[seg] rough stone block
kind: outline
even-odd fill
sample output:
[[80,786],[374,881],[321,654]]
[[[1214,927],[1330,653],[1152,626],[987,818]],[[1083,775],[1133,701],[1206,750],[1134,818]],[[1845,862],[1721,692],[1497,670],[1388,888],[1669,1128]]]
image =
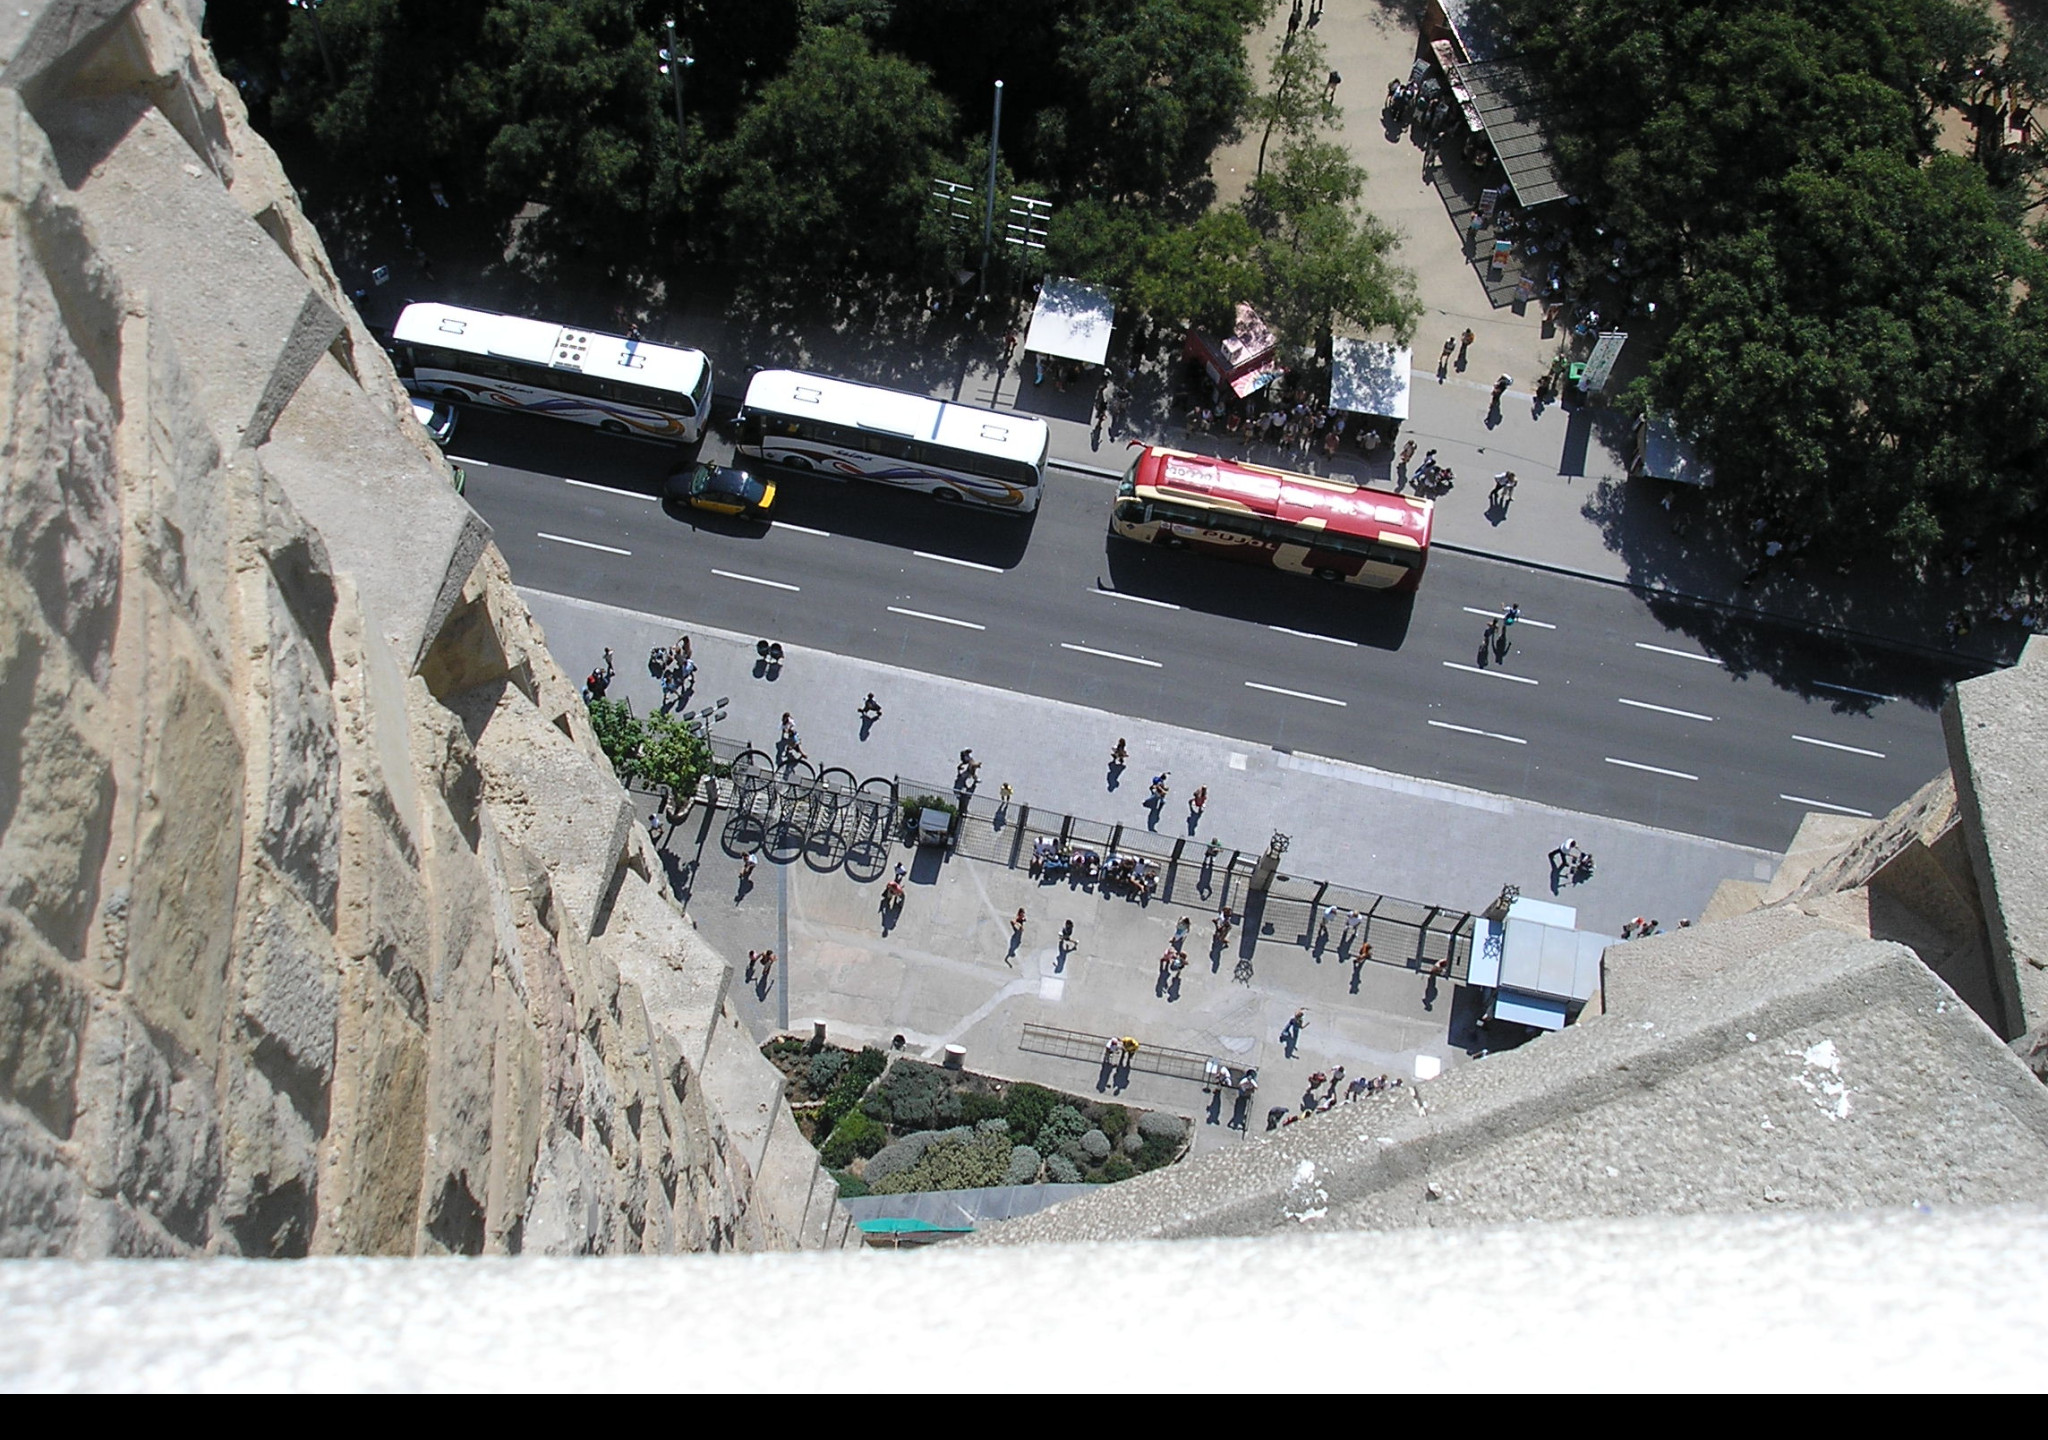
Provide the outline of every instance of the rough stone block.
[[0,1260],[73,1254],[80,1222],[80,1209],[86,1198],[85,1186],[72,1161],[39,1121],[5,1100],[0,1100]]
[[75,1117],[80,1041],[91,999],[74,970],[35,938],[19,916],[0,909],[0,1102],[10,1101],[37,1119],[56,1139],[69,1138]]
[[214,1103],[213,1063],[179,1051],[161,1033],[120,1002],[102,1001],[95,1006],[84,1031],[78,1087],[80,1108],[74,1133],[88,1185],[100,1197],[116,1197],[152,1219],[181,1244],[204,1247],[213,1233],[213,1209],[221,1185],[221,1139]]

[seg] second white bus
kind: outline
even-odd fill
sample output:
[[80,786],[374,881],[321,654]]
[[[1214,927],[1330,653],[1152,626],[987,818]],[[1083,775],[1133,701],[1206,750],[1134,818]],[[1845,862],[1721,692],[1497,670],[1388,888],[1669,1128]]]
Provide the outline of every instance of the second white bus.
[[942,500],[971,502],[1021,513],[1033,512],[1039,503],[1051,432],[1043,420],[803,372],[764,369],[751,377],[738,422],[738,452],[755,458],[838,477],[853,477],[924,491]]
[[394,330],[392,345],[403,378],[414,393],[486,404],[593,425],[607,431],[693,444],[700,437],[712,396],[712,371],[705,352],[540,321],[433,303],[416,303],[405,307]]

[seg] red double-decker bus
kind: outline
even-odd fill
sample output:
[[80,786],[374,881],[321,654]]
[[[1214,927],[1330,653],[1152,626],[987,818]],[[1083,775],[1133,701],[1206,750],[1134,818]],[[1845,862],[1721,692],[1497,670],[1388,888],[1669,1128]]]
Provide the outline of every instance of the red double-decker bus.
[[1131,540],[1187,548],[1368,588],[1414,591],[1427,563],[1434,505],[1430,500],[1334,480],[1154,446],[1141,447],[1119,487],[1110,522],[1113,533]]

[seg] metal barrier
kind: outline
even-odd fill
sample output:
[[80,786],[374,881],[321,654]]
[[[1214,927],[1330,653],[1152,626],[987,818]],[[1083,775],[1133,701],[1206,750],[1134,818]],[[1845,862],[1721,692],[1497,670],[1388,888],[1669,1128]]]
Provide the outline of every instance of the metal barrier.
[[[1107,1046],[1117,1037],[1079,1032],[1027,1022],[1018,1045],[1021,1050],[1102,1065],[1107,1059]],[[1211,1056],[1172,1048],[1146,1045],[1142,1043],[1126,1068],[1173,1078],[1203,1082]]]

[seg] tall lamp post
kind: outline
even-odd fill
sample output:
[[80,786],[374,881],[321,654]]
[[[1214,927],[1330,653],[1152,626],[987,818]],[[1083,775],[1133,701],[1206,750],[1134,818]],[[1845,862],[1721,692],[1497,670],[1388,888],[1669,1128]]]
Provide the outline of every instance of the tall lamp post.
[[286,0],[290,6],[304,10],[308,15],[330,84],[338,83],[335,67],[331,57],[318,16],[319,5],[325,0]]
[[694,63],[694,58],[682,53],[678,43],[675,21],[671,18],[664,21],[668,39],[667,47],[660,51],[661,64],[660,71],[670,77],[679,137],[679,148],[686,148],[687,139],[684,118],[684,74]]

